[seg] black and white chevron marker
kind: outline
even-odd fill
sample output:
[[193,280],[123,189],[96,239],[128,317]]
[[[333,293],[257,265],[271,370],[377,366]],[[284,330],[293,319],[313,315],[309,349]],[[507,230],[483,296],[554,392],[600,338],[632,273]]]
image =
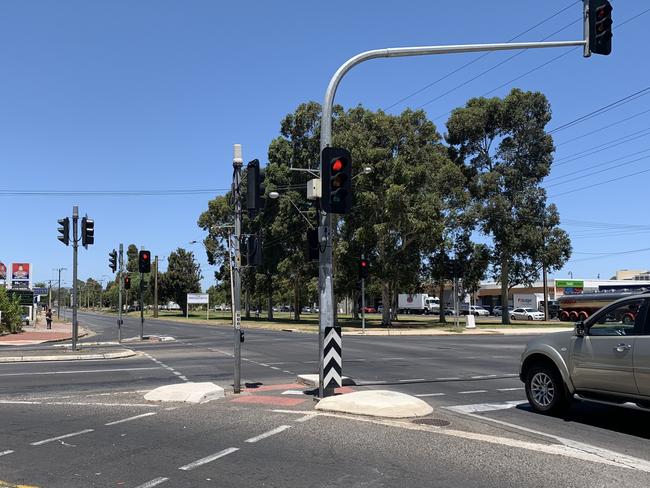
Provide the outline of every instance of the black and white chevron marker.
[[342,352],[341,327],[325,327],[324,351],[323,384],[324,388],[337,387],[342,387]]

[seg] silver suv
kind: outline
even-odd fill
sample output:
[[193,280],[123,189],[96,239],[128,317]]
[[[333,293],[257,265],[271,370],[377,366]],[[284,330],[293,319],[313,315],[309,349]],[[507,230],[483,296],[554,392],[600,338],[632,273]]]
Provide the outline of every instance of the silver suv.
[[575,395],[585,399],[619,404],[632,402],[643,408],[650,409],[650,314],[648,310],[650,302],[650,292],[628,296],[616,301],[602,308],[584,321],[576,323],[574,331],[550,334],[538,337],[528,343],[521,357],[520,378],[524,383],[527,398],[534,410],[544,413],[557,413],[564,409]]

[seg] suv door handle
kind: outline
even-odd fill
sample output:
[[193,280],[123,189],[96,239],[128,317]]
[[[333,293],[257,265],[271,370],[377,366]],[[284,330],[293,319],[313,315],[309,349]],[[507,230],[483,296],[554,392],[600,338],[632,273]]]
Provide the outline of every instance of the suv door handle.
[[614,348],[615,351],[618,352],[623,352],[627,350],[630,350],[632,346],[631,345],[627,345],[624,343],[618,343]]

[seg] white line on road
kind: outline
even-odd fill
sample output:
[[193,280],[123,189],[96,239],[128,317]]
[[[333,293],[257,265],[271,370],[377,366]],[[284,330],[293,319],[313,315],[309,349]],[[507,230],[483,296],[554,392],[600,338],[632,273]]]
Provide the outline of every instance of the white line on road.
[[505,392],[509,391],[513,391],[524,390],[524,387],[516,387],[514,388],[501,388],[496,390],[498,391]]
[[310,413],[312,414],[303,415],[305,416],[298,418],[300,419],[296,419],[296,422],[304,422],[309,420],[313,418],[318,416],[318,413]]
[[159,408],[159,405],[132,403],[116,403],[94,402],[51,402],[29,401],[0,400],[0,404],[31,405],[61,405],[84,406],[108,406],[131,407]]
[[188,471],[193,469],[204,464],[208,463],[225,456],[230,454],[239,450],[239,448],[230,447],[219,452],[196,461],[186,465],[179,468],[181,470]]
[[287,390],[281,393],[283,395],[302,395],[304,394],[302,390]]
[[486,390],[472,390],[468,391],[460,391],[457,393],[462,394],[467,394],[484,393],[488,391]]
[[30,445],[35,446],[43,445],[44,444],[55,441],[67,438],[92,432],[95,430],[93,429],[86,429],[81,431],[73,433],[63,435],[43,440],[30,443]]
[[10,450],[4,450],[6,451],[1,451],[0,453],[0,457],[3,456],[14,453],[16,451]]
[[151,488],[160,484],[164,482],[168,481],[168,478],[163,477],[159,477],[159,478],[154,479],[136,487],[137,488]]
[[101,373],[110,372],[126,372],[130,371],[153,370],[161,369],[157,367],[139,367],[137,368],[122,368],[108,369],[86,370],[62,371],[33,372],[15,373],[4,373],[0,374],[0,376],[20,376],[43,375],[73,374]]
[[460,380],[460,378],[458,377],[441,377],[439,378],[435,378],[436,381],[445,381]]
[[397,381],[400,382],[409,382],[422,381],[426,381],[426,379],[424,378],[416,378],[414,379],[402,379]]
[[443,393],[428,393],[426,394],[418,394],[414,396],[419,397],[424,397],[439,396],[443,396],[447,394]]
[[250,438],[244,441],[245,442],[250,443],[254,443],[271,436],[282,432],[292,427],[288,425],[283,425],[271,430],[252,438]]
[[443,407],[447,409],[459,413],[470,414],[474,412],[483,412],[499,410],[503,410],[513,408],[518,405],[524,404],[526,402],[519,400],[515,401],[511,401],[500,403],[486,403],[466,405],[462,405]]
[[156,412],[150,412],[142,414],[123,419],[103,424],[106,426],[109,426],[118,424],[145,417],[156,415]]

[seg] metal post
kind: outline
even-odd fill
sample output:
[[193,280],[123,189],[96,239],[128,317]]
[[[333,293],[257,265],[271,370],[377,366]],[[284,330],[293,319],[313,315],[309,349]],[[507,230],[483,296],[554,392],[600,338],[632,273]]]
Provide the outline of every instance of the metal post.
[[73,216],[72,220],[73,234],[73,291],[72,304],[73,308],[72,313],[72,350],[77,350],[78,332],[78,322],[77,318],[78,298],[77,273],[78,259],[77,260],[78,248],[78,206],[73,206]]
[[548,289],[547,274],[547,270],[546,266],[543,266],[543,281],[544,303],[544,312],[545,318],[543,319],[547,322],[549,321],[549,317],[548,296]]
[[234,144],[233,171],[233,193],[235,208],[235,235],[234,244],[235,260],[233,270],[233,296],[234,338],[234,376],[233,389],[234,393],[240,393],[241,371],[241,292],[241,251],[240,247],[241,239],[242,212],[241,195],[241,170],[243,163],[242,152],[242,148],[240,144]]
[[459,312],[458,295],[458,278],[457,278],[454,273],[453,282],[453,289],[454,297],[453,295],[454,303],[454,320],[455,328],[459,328],[459,316],[460,310]]
[[154,304],[153,317],[156,318],[158,317],[158,257],[156,254],[154,261]]
[[[462,45],[440,46],[424,46],[380,49],[363,52],[349,59],[339,67],[330,80],[326,91],[322,108],[320,150],[331,145],[332,133],[332,117],[334,98],[339,84],[347,72],[356,65],[369,60],[379,58],[475,52],[545,48],[585,46],[588,42],[584,39],[577,41],[566,41]],[[319,395],[322,399],[324,394],[323,381],[324,354],[323,352],[325,327],[334,326],[334,297],[333,293],[331,215],[321,211],[319,230],[319,243],[325,248],[320,252],[319,267],[319,290],[320,306],[319,329]],[[321,157],[319,174],[323,175],[323,162]]]
[[57,296],[58,294],[57,301],[57,319],[61,319],[60,318],[61,300],[61,272],[62,268],[58,268],[58,287]]
[[[362,334],[365,334],[365,279],[362,275],[361,284],[362,306]],[[362,253],[361,259],[364,261],[365,257]]]
[[48,295],[48,309],[51,310],[52,306],[52,295],[51,284],[52,280],[49,280]]
[[144,340],[144,273],[140,273],[140,285],[139,289],[140,293],[139,303],[140,313],[140,340]]
[[118,328],[118,343],[121,343],[122,337],[121,327],[122,325],[122,311],[123,305],[122,300],[123,278],[123,245],[124,244],[120,243],[119,248],[119,255],[118,260],[119,260],[118,283],[118,318],[117,322]]

